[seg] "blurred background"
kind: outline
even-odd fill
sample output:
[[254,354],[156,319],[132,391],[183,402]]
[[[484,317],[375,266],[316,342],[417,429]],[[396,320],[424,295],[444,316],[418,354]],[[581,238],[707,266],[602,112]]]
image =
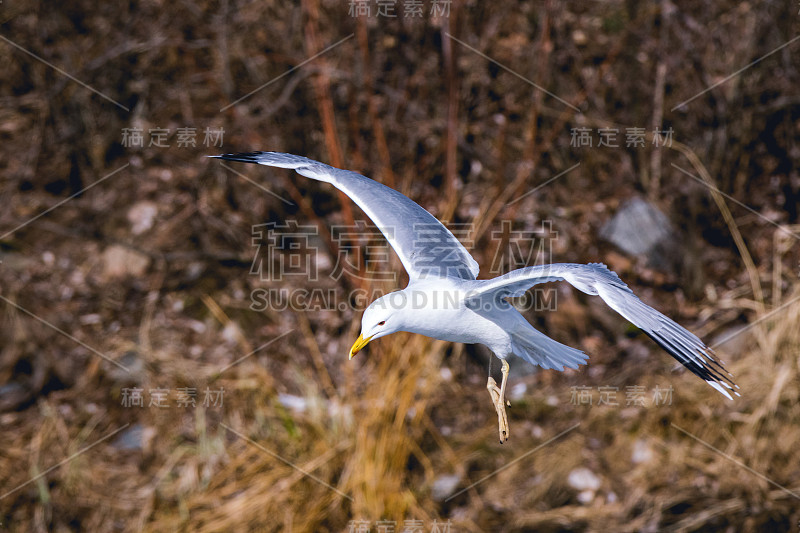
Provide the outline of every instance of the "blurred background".
[[[796,531],[800,525],[799,225],[800,88],[800,6],[795,2],[543,2],[349,1],[255,2],[223,1],[98,3],[79,0],[55,4],[0,2],[0,141],[0,531],[47,531]],[[282,170],[206,159],[205,155],[252,150],[286,151],[361,172],[403,192],[449,225],[481,265],[481,279],[540,262],[605,262],[642,298],[714,346],[741,388],[741,397],[729,402],[604,305],[564,284],[550,284],[520,303],[531,322],[550,337],[590,353],[589,365],[562,373],[511,360],[509,442],[498,444],[497,420],[486,390],[489,351],[401,333],[379,340],[348,362],[365,304],[407,282],[400,264],[360,210],[331,187]]]

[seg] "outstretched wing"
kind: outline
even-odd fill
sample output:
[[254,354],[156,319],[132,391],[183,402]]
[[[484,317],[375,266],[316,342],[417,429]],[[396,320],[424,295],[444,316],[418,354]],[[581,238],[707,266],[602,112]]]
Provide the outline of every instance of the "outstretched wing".
[[731,400],[728,390],[739,396],[735,389],[739,388],[733,381],[732,376],[723,366],[712,350],[693,334],[663,314],[643,303],[620,278],[603,264],[593,263],[588,265],[580,264],[555,264],[530,267],[519,269],[485,282],[470,293],[469,302],[477,308],[490,302],[496,302],[503,298],[521,296],[532,286],[550,281],[565,280],[586,294],[598,295],[613,309],[642,330],[683,365]]
[[248,153],[226,154],[211,157],[234,161],[253,163],[269,166],[293,169],[299,174],[317,180],[330,183],[350,197],[373,222],[387,239],[399,257],[411,279],[434,276],[441,277],[454,277],[475,280],[479,271],[479,265],[452,233],[430,213],[401,193],[371,179],[352,171],[338,169],[308,158],[279,152],[252,152]]

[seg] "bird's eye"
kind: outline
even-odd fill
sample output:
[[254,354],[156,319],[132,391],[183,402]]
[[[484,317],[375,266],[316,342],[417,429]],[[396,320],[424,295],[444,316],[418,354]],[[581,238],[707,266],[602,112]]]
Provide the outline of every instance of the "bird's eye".
[[386,321],[384,320],[385,321],[381,321],[377,324],[380,326],[381,326],[385,325]]

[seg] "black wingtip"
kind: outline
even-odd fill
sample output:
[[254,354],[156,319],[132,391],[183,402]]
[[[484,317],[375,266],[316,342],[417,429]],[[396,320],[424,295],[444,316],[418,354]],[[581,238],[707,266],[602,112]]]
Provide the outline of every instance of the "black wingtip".
[[721,361],[717,358],[712,349],[707,347],[698,339],[701,345],[692,354],[699,357],[700,361],[687,357],[686,353],[678,346],[662,335],[655,334],[642,330],[649,337],[682,364],[686,368],[731,400],[733,399],[725,389],[739,395],[734,389],[739,389],[738,385],[734,382],[732,374],[724,367]]
[[258,157],[264,152],[251,152],[247,153],[229,153],[218,155],[212,155],[206,157],[221,159],[231,161],[243,162],[252,163],[258,163]]

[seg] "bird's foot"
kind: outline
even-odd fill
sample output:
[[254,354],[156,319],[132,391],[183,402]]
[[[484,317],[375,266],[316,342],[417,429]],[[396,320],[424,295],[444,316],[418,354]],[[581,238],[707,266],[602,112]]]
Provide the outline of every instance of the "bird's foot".
[[498,416],[499,434],[500,442],[501,444],[507,441],[509,437],[509,428],[506,410],[506,402],[503,396],[501,389],[493,378],[489,376],[487,384],[487,389],[489,392],[494,406]]

